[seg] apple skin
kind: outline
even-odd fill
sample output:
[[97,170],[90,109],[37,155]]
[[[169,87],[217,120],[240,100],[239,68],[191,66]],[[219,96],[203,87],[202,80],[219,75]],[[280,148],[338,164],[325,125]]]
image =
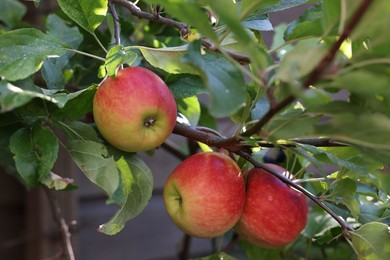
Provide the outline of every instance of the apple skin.
[[[307,222],[308,206],[306,196],[299,192],[291,188],[266,170],[258,168],[253,168],[248,172],[246,201],[245,208],[241,218],[235,228],[240,237],[255,245],[266,248],[278,248],[290,244],[301,232],[305,227]],[[287,171],[278,165],[266,164],[266,165],[282,174],[286,175]]]
[[119,71],[116,76],[107,78],[99,87],[94,97],[93,104],[93,114],[97,127],[104,138],[113,146],[124,151],[131,152],[146,151],[160,146],[172,132],[176,121],[177,111],[175,100],[172,94],[165,83],[154,73],[144,68],[138,67],[129,67]]
[[233,227],[239,220],[243,210],[245,201],[245,183],[240,169],[235,162],[225,154],[213,152],[203,152],[191,156],[177,166],[168,178],[164,186],[163,198],[168,213],[176,225],[183,231],[189,235],[194,237],[207,238],[215,237],[221,235]]

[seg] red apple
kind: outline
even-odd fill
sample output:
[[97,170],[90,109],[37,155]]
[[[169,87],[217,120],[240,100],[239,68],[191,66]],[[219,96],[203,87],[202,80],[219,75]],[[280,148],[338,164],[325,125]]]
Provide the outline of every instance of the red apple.
[[94,117],[97,127],[104,138],[111,144],[119,149],[130,152],[144,151],[152,149],[161,145],[171,133],[175,125],[177,110],[174,98],[167,86],[156,74],[144,68],[138,67],[129,67],[119,71],[116,76],[107,78],[99,87],[95,95],[93,102],[93,111]]
[[[243,239],[248,241],[257,246],[268,248],[276,248],[284,246],[292,242],[300,233],[305,227],[307,222],[308,206],[306,198],[303,194],[289,186],[267,171],[259,168],[255,168],[248,171],[246,202],[244,211],[240,220],[236,226],[236,231]],[[287,171],[283,168],[279,166],[270,164],[266,165],[282,174],[287,175]]]
[[190,235],[195,237],[208,238],[219,236],[233,227],[239,219],[242,213],[245,201],[245,184],[240,169],[235,162],[229,157],[221,153],[211,152],[206,152],[193,155],[181,163],[172,173],[167,180],[164,187],[164,200],[167,211],[173,221],[181,230]]

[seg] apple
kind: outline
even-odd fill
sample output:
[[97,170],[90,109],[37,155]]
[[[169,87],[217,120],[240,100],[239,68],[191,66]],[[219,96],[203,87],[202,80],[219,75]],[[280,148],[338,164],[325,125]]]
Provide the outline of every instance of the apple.
[[191,156],[177,166],[168,178],[164,186],[163,198],[168,213],[176,225],[183,231],[191,236],[203,238],[209,238],[218,236],[224,233],[233,227],[239,220],[243,210],[245,201],[245,186],[243,177],[240,169],[233,159],[224,154],[215,152],[203,152]]
[[[255,245],[266,248],[278,248],[290,244],[301,232],[305,227],[307,222],[308,206],[306,196],[292,188],[264,169],[254,168],[248,172],[247,184],[246,203],[241,218],[235,228],[240,237]],[[269,164],[265,165],[288,177],[288,172],[283,168],[277,165]]]
[[172,94],[165,83],[154,73],[147,69],[139,67],[129,67],[119,71],[115,77],[109,77],[99,86],[94,97],[93,104],[93,113],[97,128],[102,135],[110,144],[119,149],[129,152],[134,152],[150,150],[159,146],[163,143],[173,130],[176,120],[177,110],[175,100]]

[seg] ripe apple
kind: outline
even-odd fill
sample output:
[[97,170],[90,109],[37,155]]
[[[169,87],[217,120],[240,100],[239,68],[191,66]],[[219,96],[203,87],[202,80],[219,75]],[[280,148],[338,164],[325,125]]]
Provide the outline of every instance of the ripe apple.
[[181,230],[190,235],[195,237],[208,238],[219,236],[233,227],[238,221],[243,211],[245,200],[245,186],[243,177],[240,170],[235,161],[226,155],[221,153],[211,152],[197,153],[184,161],[174,170],[165,183],[163,197],[167,211],[173,221]]
[[[257,246],[268,248],[276,248],[284,246],[292,242],[300,233],[305,227],[307,222],[308,206],[306,198],[303,194],[292,188],[264,169],[255,168],[248,171],[246,202],[242,216],[235,228],[239,236]],[[288,173],[285,169],[279,166],[271,164],[265,164],[269,167],[277,171],[281,174],[287,175]]]
[[119,71],[116,76],[107,78],[99,87],[95,95],[93,102],[93,114],[97,127],[104,138],[111,144],[119,149],[130,152],[144,151],[152,149],[157,147],[163,143],[173,130],[175,124],[177,111],[174,98],[167,86],[156,74],[144,68],[138,67],[129,67]]

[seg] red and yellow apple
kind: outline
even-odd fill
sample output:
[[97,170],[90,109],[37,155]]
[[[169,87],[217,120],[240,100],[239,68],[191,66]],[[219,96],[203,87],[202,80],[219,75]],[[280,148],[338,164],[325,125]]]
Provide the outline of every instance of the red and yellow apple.
[[[240,237],[255,245],[266,248],[277,248],[287,245],[296,239],[296,238],[305,227],[307,222],[308,206],[306,198],[302,193],[292,188],[264,169],[254,168],[248,172],[247,184],[246,203],[242,216],[235,228]],[[283,168],[279,166],[271,164],[265,164],[270,168],[281,174],[287,175],[287,171]]]
[[167,211],[175,224],[184,232],[194,237],[209,238],[218,236],[224,233],[233,227],[240,218],[244,207],[245,199],[245,186],[243,177],[239,168],[233,159],[222,153],[210,152],[206,152],[193,155],[178,165],[168,178],[164,186],[164,200]]
[[124,151],[133,152],[150,150],[159,146],[163,143],[173,130],[176,120],[177,109],[174,98],[167,86],[156,74],[144,68],[138,67],[129,67],[119,71],[116,76],[107,78],[99,87],[95,95],[93,102],[93,113],[96,124],[99,131],[106,140],[112,145]]

